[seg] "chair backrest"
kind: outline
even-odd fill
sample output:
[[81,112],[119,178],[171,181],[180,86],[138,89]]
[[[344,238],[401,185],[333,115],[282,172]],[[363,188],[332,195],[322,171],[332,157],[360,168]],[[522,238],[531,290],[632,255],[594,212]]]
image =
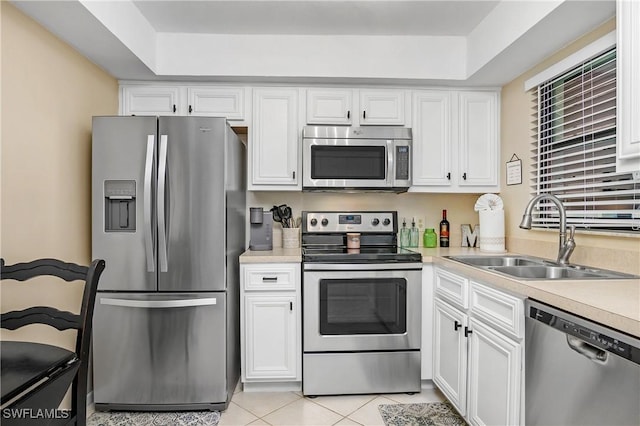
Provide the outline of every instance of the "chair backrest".
[[5,265],[4,259],[0,259],[0,279],[23,281],[40,276],[54,276],[69,282],[81,280],[85,282],[81,306],[79,314],[75,314],[48,306],[37,306],[1,314],[0,321],[1,328],[14,330],[29,324],[46,324],[59,330],[76,329],[77,333],[75,352],[80,361],[78,374],[73,384],[74,388],[74,394],[72,402],[72,410],[80,415],[84,413],[86,401],[88,363],[95,299],[99,279],[105,267],[105,260],[94,260],[88,267],[53,259],[42,259],[11,265]]

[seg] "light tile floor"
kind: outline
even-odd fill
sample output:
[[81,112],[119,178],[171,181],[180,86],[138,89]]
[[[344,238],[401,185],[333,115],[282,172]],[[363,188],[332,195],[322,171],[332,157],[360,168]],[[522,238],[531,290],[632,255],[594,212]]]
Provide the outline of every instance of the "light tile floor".
[[272,425],[312,426],[335,425],[364,425],[369,426],[384,425],[378,410],[378,405],[383,404],[436,402],[444,401],[444,396],[436,389],[423,389],[421,393],[411,395],[405,394],[365,395],[323,396],[312,398],[305,397],[299,392],[244,392],[238,387],[227,410],[222,413],[219,426]]

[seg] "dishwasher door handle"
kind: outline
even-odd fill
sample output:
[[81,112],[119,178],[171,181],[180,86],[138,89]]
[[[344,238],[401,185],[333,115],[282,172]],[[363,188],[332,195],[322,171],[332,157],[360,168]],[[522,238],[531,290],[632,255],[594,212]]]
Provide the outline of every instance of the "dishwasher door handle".
[[568,346],[573,350],[584,356],[589,359],[599,364],[605,364],[608,358],[608,352],[592,345],[576,337],[570,335],[566,335],[567,341]]

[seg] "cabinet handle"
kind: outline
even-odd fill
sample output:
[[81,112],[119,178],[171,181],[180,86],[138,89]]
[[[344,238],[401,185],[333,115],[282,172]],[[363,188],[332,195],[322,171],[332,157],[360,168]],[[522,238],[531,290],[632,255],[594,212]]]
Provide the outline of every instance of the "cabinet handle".
[[293,309],[293,302],[290,301],[290,311],[294,310]]
[[265,282],[276,282],[278,281],[278,277],[277,276],[275,277],[262,277],[262,281]]
[[363,111],[363,119],[366,119],[366,111],[367,110]]
[[350,110],[348,110],[347,113],[347,119],[350,119]]
[[463,324],[459,323],[456,319],[456,321],[454,321],[454,330],[457,331],[462,325]]
[[294,170],[292,173],[292,177],[295,181],[296,176],[296,172]]
[[193,109],[192,110],[192,105],[189,105],[188,112],[191,113],[192,113]]
[[465,336],[466,337],[468,337],[471,333],[472,335],[472,330],[465,326],[465,332],[464,330]]
[[466,173],[467,172],[463,173],[462,178],[463,176],[463,180],[466,180],[467,178],[467,174]]
[[173,104],[173,113],[177,113],[176,112],[177,109],[175,104]]
[[451,172],[447,173],[446,178],[449,180],[451,180],[451,173],[449,173]]

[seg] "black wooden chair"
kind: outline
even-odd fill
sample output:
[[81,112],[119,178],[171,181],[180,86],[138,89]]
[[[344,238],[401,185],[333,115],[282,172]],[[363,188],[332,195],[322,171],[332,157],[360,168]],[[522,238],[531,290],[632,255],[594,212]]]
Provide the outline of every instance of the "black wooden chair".
[[[1,328],[14,330],[29,324],[45,324],[60,330],[77,329],[75,351],[40,343],[0,341],[2,425],[21,424],[70,424],[85,425],[88,363],[94,306],[98,281],[105,267],[105,260],[95,260],[88,267],[53,259],[41,259],[26,263],[5,266],[4,259],[0,259],[0,279],[23,281],[39,276],[54,276],[68,282],[80,280],[85,282],[81,307],[79,315],[59,310],[53,307],[37,306],[18,311],[1,313]],[[70,386],[72,387],[72,411],[62,412],[56,411]]]

